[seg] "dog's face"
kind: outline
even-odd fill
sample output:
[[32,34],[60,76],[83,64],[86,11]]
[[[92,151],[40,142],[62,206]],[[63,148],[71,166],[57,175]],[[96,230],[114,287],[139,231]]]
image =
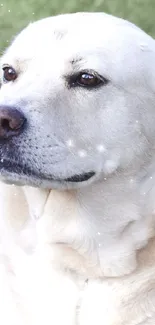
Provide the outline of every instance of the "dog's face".
[[48,18],[30,25],[20,33],[3,56],[1,62],[2,87],[0,93],[0,169],[1,177],[4,181],[21,185],[25,184],[48,188],[74,188],[87,185],[104,178],[118,170],[127,171],[134,167],[139,166],[139,161],[145,160],[148,152],[152,147],[155,134],[155,88],[154,77],[155,61],[155,51],[154,40],[132,24],[108,15],[95,13],[94,14],[82,13]]

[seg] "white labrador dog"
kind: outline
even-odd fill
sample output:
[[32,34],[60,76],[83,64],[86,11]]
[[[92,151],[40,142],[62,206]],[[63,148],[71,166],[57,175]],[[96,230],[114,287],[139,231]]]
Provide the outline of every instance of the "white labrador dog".
[[101,13],[77,13],[48,18],[31,24],[18,35],[3,56],[1,62],[0,121],[0,176],[2,181],[0,188],[0,323],[6,325],[155,325],[155,319],[155,41],[136,26],[126,21]]

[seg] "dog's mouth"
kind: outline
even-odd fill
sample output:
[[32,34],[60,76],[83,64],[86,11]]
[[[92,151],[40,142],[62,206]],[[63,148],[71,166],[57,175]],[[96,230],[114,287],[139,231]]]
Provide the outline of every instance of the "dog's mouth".
[[39,184],[40,186],[42,182],[46,182],[47,183],[51,182],[64,183],[83,183],[87,181],[95,175],[95,172],[91,171],[81,174],[76,174],[70,177],[62,179],[60,178],[56,178],[51,175],[45,175],[41,172],[35,172],[25,165],[19,164],[17,162],[13,162],[9,160],[5,160],[1,159],[0,164],[0,176],[4,182],[9,183],[16,183],[19,185],[27,185],[29,182],[31,186],[32,185],[36,186]]
[[92,172],[83,173],[85,174],[75,175],[69,178],[65,179],[64,180],[64,181],[71,182],[83,182],[88,180],[94,176],[95,174],[95,172],[94,172],[90,171]]

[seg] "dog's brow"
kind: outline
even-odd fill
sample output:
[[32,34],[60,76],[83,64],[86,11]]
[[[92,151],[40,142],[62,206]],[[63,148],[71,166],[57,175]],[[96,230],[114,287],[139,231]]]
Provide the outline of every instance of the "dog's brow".
[[23,58],[25,57],[18,59],[20,58],[14,58],[10,60],[10,57],[6,57],[2,58],[2,59],[0,63],[1,63],[1,67],[3,65],[9,65],[13,67],[18,68],[19,70],[26,64],[31,61],[31,58]]
[[77,65],[79,65],[77,64],[83,60],[83,58],[81,57],[74,57],[76,58],[72,58],[71,61],[70,61],[73,67]]

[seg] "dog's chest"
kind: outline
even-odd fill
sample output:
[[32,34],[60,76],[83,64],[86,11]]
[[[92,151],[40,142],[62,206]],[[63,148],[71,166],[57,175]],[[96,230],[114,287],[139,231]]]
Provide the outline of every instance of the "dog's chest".
[[91,325],[96,324],[101,325],[105,324],[110,325],[155,325],[155,281],[151,283],[148,282],[144,283],[144,277],[146,281],[147,274],[145,274],[143,279],[141,279],[138,284],[138,279],[133,277],[130,281],[115,281],[111,280],[103,281],[92,281],[88,282],[88,285],[83,293],[82,300],[80,308],[79,321],[79,325]]
[[101,325],[105,324],[108,325],[155,325],[155,283],[154,279],[155,269],[151,267],[140,273],[122,280],[88,280],[87,283],[85,277],[81,278],[77,276],[72,277],[72,273],[58,270],[54,270],[52,260],[52,245],[49,250],[47,246],[41,247],[44,249],[40,251],[41,245],[36,253],[30,253],[18,246],[14,245],[10,251],[10,256],[3,259],[4,268],[0,269],[1,274],[0,278],[2,279],[0,296],[2,303],[2,310],[0,314],[0,321],[6,315],[6,322],[3,322],[4,325],[50,325],[54,323],[56,325],[92,325],[96,324]]
[[[78,227],[74,206],[70,201],[71,197],[63,198],[59,197],[59,193],[54,193],[54,200],[51,201],[51,206],[46,206],[44,221],[41,217],[38,221],[27,223],[27,228],[16,237],[14,231],[12,239],[16,239],[13,245],[11,241],[10,232],[6,239],[6,243],[9,247],[9,253],[2,261],[0,269],[1,288],[0,293],[1,308],[0,315],[0,322],[4,325],[49,325],[53,324],[58,325],[104,325],[155,325],[155,318],[154,314],[155,310],[155,283],[154,279],[155,269],[151,268],[145,269],[146,271],[122,281],[116,281],[112,280],[106,281],[89,281],[85,285],[86,275],[83,278],[73,277],[70,272],[65,273],[65,269],[69,266],[74,268],[77,272],[83,268],[88,271],[88,265],[82,264],[81,256],[75,255],[74,250],[64,247],[63,242],[68,238],[74,241]],[[3,207],[3,202],[9,202],[9,207],[14,207],[16,202],[16,209],[13,214],[12,209],[2,208],[3,217],[6,212],[6,218],[12,217],[21,216],[20,212],[23,211],[24,198],[20,195],[10,196],[10,199],[14,198],[14,201],[9,201],[9,197],[4,197],[4,189],[1,193],[1,207]],[[59,269],[55,270],[53,266],[56,262]],[[61,266],[61,260],[63,264],[62,272],[60,272]],[[48,211],[53,211],[52,215],[48,215]],[[26,216],[28,210],[26,205],[25,212]],[[19,199],[22,204],[19,207]],[[67,235],[72,233],[72,237]]]
[[[110,325],[118,325],[122,324],[129,325],[155,325],[155,284],[150,282],[145,283],[144,276],[140,284],[133,277],[131,281],[117,281],[109,280],[105,281],[78,279],[78,277],[73,277],[68,273],[63,273],[55,272],[50,265],[46,264],[44,260],[37,261],[36,258],[31,257],[19,256],[20,262],[16,267],[16,272],[12,272],[13,270],[7,268],[7,273],[3,271],[3,285],[1,284],[2,289],[0,295],[3,307],[0,313],[0,321],[6,312],[6,321],[3,322],[4,325],[52,325],[50,324],[61,325],[65,324],[72,325],[92,325],[96,324],[101,325],[105,324]],[[153,269],[151,274],[148,275],[153,275]]]
[[12,251],[13,256],[9,258],[4,255],[1,261],[3,264],[0,265],[0,299],[1,303],[0,320],[1,323],[4,317],[3,325],[42,325],[44,324],[49,325],[53,324],[60,325],[62,324],[75,325],[76,313],[79,297],[79,293],[84,281],[81,280],[76,282],[71,274],[64,273],[59,270],[55,270],[52,265],[47,259],[42,257],[42,254],[35,254],[29,255],[21,250]]

